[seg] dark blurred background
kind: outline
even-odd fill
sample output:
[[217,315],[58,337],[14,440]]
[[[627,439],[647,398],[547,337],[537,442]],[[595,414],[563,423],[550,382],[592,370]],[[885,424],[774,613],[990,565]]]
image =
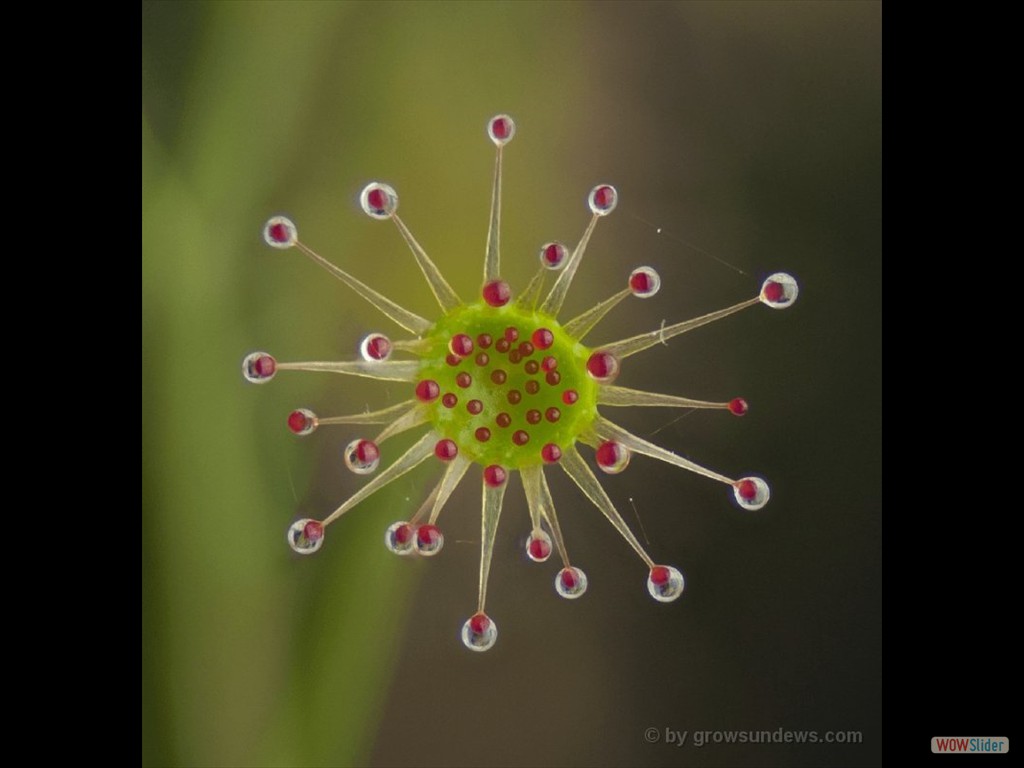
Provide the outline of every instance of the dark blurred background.
[[[874,2],[559,3],[143,3],[143,763],[147,765],[638,765],[871,765],[881,760],[881,8]],[[757,307],[629,359],[619,384],[706,399],[747,398],[749,415],[618,408],[608,415],[643,437],[731,476],[760,473],[772,483],[773,501],[759,513],[742,513],[723,486],[641,457],[603,485],[656,559],[682,568],[688,592],[671,605],[656,604],[645,592],[646,568],[601,516],[559,473],[548,473],[570,551],[591,581],[582,600],[562,601],[551,588],[557,564],[528,564],[521,552],[529,521],[518,477],[505,497],[487,604],[502,633],[490,653],[471,654],[457,637],[475,602],[479,547],[479,487],[467,480],[440,518],[448,544],[434,560],[397,559],[383,548],[383,529],[419,506],[438,472],[427,464],[342,518],[316,557],[296,558],[283,535],[296,516],[322,517],[366,482],[342,468],[339,452],[359,429],[329,428],[297,441],[283,424],[294,406],[336,415],[404,400],[399,386],[317,374],[282,376],[263,388],[244,384],[239,361],[256,348],[290,359],[349,359],[368,330],[401,333],[352,293],[296,253],[271,251],[259,240],[263,220],[279,211],[295,218],[304,241],[412,310],[432,318],[437,308],[393,227],[362,215],[356,195],[366,182],[379,178],[398,188],[403,218],[463,297],[479,288],[494,158],[484,123],[499,111],[515,116],[519,133],[506,151],[502,244],[506,277],[520,289],[533,273],[538,245],[552,238],[575,244],[587,221],[586,192],[600,181],[616,184],[622,201],[598,227],[562,317],[570,317],[618,289],[629,269],[648,263],[661,273],[663,289],[654,300],[626,302],[587,341],[612,341],[750,298],[768,273],[785,269],[801,281],[800,301],[785,313]],[[665,730],[859,730],[862,744],[664,744]]]

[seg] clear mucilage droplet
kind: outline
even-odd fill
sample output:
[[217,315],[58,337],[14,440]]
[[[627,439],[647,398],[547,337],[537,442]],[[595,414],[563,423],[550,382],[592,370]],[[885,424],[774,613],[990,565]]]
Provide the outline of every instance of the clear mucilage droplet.
[[363,475],[373,473],[380,463],[380,452],[376,444],[371,441],[362,439],[356,439],[349,443],[344,451],[343,456],[347,468],[354,473]]
[[480,612],[469,618],[463,626],[461,634],[464,645],[472,651],[486,651],[494,645],[497,637],[497,627],[493,620],[484,613]]
[[672,602],[682,594],[684,587],[684,577],[676,567],[659,565],[651,569],[647,582],[648,590],[652,597],[660,602]]
[[742,508],[752,511],[759,510],[768,503],[770,496],[770,490],[767,482],[758,477],[746,477],[736,481],[733,487],[736,500]]

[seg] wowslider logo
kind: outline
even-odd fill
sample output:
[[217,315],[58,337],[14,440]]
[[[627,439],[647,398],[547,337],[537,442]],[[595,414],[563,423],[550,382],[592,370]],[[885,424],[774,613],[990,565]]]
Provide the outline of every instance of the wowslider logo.
[[932,737],[931,742],[931,749],[932,753],[969,754],[988,754],[1007,753],[1009,749],[1008,737]]

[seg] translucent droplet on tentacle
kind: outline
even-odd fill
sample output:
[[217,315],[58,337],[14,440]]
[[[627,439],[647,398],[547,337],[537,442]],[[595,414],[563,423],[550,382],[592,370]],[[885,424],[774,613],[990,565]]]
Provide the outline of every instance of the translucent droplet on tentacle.
[[556,575],[555,582],[555,588],[559,595],[567,599],[575,599],[581,596],[586,591],[588,582],[586,575],[582,570],[576,567],[565,567]]
[[293,247],[297,240],[297,228],[291,220],[283,216],[274,216],[267,221],[263,230],[263,237],[266,243],[272,247],[280,249],[285,249]]
[[365,213],[374,218],[381,220],[390,218],[398,208],[398,196],[394,189],[389,185],[377,182],[372,182],[363,189],[360,196],[360,203]]
[[740,506],[747,510],[753,511],[758,510],[766,505],[770,497],[770,490],[768,484],[763,479],[756,477],[745,477],[735,482],[733,486],[735,497]]
[[492,141],[498,146],[502,146],[511,141],[515,133],[515,124],[512,118],[505,114],[501,114],[490,119],[488,123],[488,134]]
[[359,351],[364,360],[370,362],[387,360],[390,356],[392,351],[392,345],[390,339],[385,335],[378,333],[374,333],[365,337],[360,344]]
[[763,283],[759,299],[768,306],[777,309],[787,308],[795,302],[799,291],[797,282],[790,274],[780,272],[770,275]]
[[678,598],[684,590],[684,578],[679,570],[671,566],[657,565],[651,569],[647,582],[648,590],[652,597],[660,602],[671,602]]
[[568,249],[564,244],[554,241],[545,244],[541,247],[539,255],[541,264],[546,268],[552,270],[557,270],[562,268],[570,254]]
[[267,353],[263,352],[252,352],[243,359],[242,364],[243,375],[246,380],[253,383],[264,383],[270,381],[276,373],[277,367],[275,358]]
[[444,543],[444,539],[443,535],[438,527],[430,524],[418,526],[416,531],[415,540],[415,546],[418,553],[424,556],[432,556],[437,554],[443,547]]
[[497,626],[485,613],[479,612],[466,621],[462,628],[461,637],[465,646],[471,650],[479,652],[486,651],[494,645],[497,635]]
[[604,216],[610,213],[616,207],[618,199],[616,189],[610,185],[599,185],[591,190],[588,197],[588,204],[592,212],[599,216]]
[[534,562],[544,562],[548,560],[552,551],[552,543],[551,538],[544,530],[535,530],[531,534],[527,541],[526,550],[528,557]]
[[318,427],[318,420],[315,414],[309,409],[301,408],[293,411],[289,414],[287,422],[289,429],[295,434],[299,436],[305,436],[312,433]]
[[630,290],[635,297],[642,298],[649,298],[658,293],[661,285],[660,275],[652,268],[644,266],[636,269],[631,273],[628,283]]
[[380,456],[379,447],[373,441],[362,439],[356,439],[349,443],[343,453],[345,464],[354,473],[363,475],[372,473],[379,466]]
[[628,466],[631,456],[630,450],[623,445],[614,441],[605,441],[598,446],[595,455],[596,461],[600,469],[608,474],[617,474],[623,471]]
[[414,550],[415,544],[416,532],[413,526],[406,522],[396,522],[389,527],[385,534],[385,545],[392,552],[398,555],[403,556],[411,554]]
[[287,531],[287,540],[290,546],[295,552],[305,555],[311,554],[319,550],[324,540],[324,527],[319,521],[308,519],[301,519],[294,522]]

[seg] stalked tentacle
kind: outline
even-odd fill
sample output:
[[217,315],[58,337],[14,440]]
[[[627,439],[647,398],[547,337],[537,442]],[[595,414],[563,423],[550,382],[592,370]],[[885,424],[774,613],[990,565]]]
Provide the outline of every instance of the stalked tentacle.
[[605,516],[648,566],[652,569],[655,564],[631,531],[608,497],[600,483],[574,446],[568,446],[564,452],[560,463],[568,475]]
[[392,219],[411,250],[432,291],[443,310],[447,313],[462,305],[461,300],[436,266],[413,236],[407,227],[397,214],[393,214]]
[[612,385],[602,386],[598,391],[598,405],[619,406],[685,407],[699,409],[721,409],[728,410],[736,415],[743,415],[746,411],[746,403],[739,398],[735,398],[727,402],[709,402],[665,394],[641,391]]
[[400,233],[412,252],[431,289],[442,308],[446,313],[457,307],[462,303],[441,273],[397,214],[399,199],[397,193],[390,185],[379,182],[371,182],[362,191],[360,197],[361,206],[366,214],[375,219],[392,219]]
[[556,317],[561,308],[593,231],[600,216],[595,213],[591,218],[580,240],[544,301],[539,308],[540,312]]
[[356,361],[333,362],[329,361],[310,361],[306,362],[276,363],[277,370],[309,371],[328,372],[359,376],[379,380],[402,381],[415,381],[421,365],[418,361],[382,361],[378,362]]
[[606,440],[610,440],[625,447],[631,451],[649,456],[731,486],[739,482],[713,471],[640,438],[621,427],[598,415],[591,428],[593,433]]
[[392,464],[383,471],[329,515],[322,523],[325,527],[366,498],[408,472],[432,455],[434,445],[439,437],[431,431],[425,435]]
[[522,479],[534,530],[541,530],[541,520],[546,521],[549,527],[561,560],[566,568],[572,567],[569,558],[557,517],[548,485],[541,466],[532,466],[521,469]]
[[371,304],[383,314],[388,317],[401,327],[412,333],[419,335],[429,331],[433,324],[429,321],[405,309],[368,286],[321,256],[300,241],[296,239],[293,245],[315,262],[335,277],[343,282]]
[[413,400],[409,400],[390,407],[370,412],[342,416],[318,418],[318,425],[360,424],[388,424],[403,416],[416,407],[417,403]]
[[627,288],[620,291],[569,321],[564,326],[564,330],[571,336],[581,341],[591,329],[613,308],[630,295],[631,291]]
[[657,330],[605,345],[601,345],[600,349],[621,359],[646,349],[681,334],[726,317],[742,310],[760,303],[762,300],[760,296],[720,310],[689,320],[663,327]]
[[496,157],[484,269],[484,284],[489,283],[500,278],[500,229],[503,147],[513,138],[515,131],[515,124],[510,116],[502,114],[488,120],[488,134],[496,146]]
[[484,471],[482,509],[481,546],[481,554],[478,596],[478,612],[482,613],[485,607],[486,591],[495,538],[499,519],[503,504],[503,499],[507,486],[507,472],[498,466],[488,466]]
[[389,438],[425,423],[430,420],[430,415],[426,408],[418,404],[407,411],[388,425],[374,440],[378,445]]
[[445,503],[461,481],[470,466],[473,462],[461,454],[451,460],[442,479],[438,485],[437,494],[433,503],[429,519],[429,524],[435,524],[438,517]]

